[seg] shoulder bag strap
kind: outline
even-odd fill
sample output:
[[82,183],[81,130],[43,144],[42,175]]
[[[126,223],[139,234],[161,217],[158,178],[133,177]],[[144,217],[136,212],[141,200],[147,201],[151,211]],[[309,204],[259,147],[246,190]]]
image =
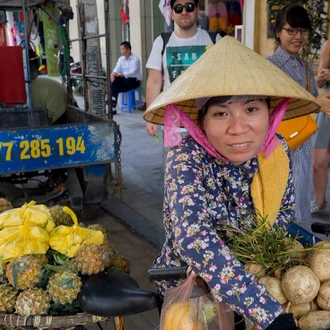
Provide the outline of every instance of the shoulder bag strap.
[[309,93],[311,89],[310,84],[308,77],[308,70],[306,62],[303,62],[306,72],[306,88]]

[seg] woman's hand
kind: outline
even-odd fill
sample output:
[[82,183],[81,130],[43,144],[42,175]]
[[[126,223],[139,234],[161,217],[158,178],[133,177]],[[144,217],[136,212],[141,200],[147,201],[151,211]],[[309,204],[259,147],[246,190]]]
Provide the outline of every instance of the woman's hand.
[[330,70],[326,69],[322,69],[318,72],[317,79],[319,80],[326,81],[330,80]]
[[319,102],[321,106],[321,107],[320,111],[324,112],[330,119],[330,92],[326,92],[321,94],[317,97],[318,104]]

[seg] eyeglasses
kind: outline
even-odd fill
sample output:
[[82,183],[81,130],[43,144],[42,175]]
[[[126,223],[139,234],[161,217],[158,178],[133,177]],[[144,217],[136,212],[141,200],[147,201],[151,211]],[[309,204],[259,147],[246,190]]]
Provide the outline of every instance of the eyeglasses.
[[302,35],[309,35],[311,31],[309,30],[311,29],[299,28],[283,28],[281,29],[286,30],[289,35],[297,35],[299,31],[301,34]]
[[187,3],[183,5],[181,4],[179,4],[173,7],[173,11],[177,14],[181,14],[183,12],[183,8],[185,8],[186,12],[190,13],[194,11],[195,9],[196,8],[194,3]]

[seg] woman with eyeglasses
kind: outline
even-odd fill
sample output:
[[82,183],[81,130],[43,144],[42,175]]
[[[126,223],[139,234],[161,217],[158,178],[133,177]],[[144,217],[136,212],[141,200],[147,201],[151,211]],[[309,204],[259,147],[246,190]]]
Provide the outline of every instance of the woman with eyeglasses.
[[[287,74],[303,87],[309,90],[311,94],[317,98],[322,107],[322,112],[329,109],[329,93],[318,96],[318,91],[314,77],[311,64],[303,60],[298,54],[308,41],[311,30],[311,23],[307,12],[302,6],[295,4],[284,6],[279,13],[276,19],[274,31],[276,41],[278,46],[273,55],[266,58]],[[312,169],[312,162],[313,158],[312,153],[312,139],[310,138],[303,144],[292,152],[292,157],[296,200],[295,217],[297,221],[302,221],[311,219],[311,203],[313,196]]]

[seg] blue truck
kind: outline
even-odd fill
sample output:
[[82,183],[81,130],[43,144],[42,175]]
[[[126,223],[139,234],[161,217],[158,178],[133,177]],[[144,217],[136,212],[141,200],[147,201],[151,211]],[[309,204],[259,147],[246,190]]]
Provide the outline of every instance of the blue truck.
[[[102,202],[108,198],[107,186],[109,182],[118,180],[113,180],[111,167],[115,164],[115,169],[120,169],[118,155],[118,150],[120,143],[120,133],[118,125],[112,120],[111,111],[109,117],[106,113],[111,99],[109,75],[90,79],[101,78],[103,90],[107,90],[109,97],[100,113],[78,108],[73,101],[72,93],[72,85],[68,76],[68,86],[67,123],[59,125],[47,125],[46,116],[47,109],[33,107],[31,100],[30,72],[28,56],[30,42],[25,42],[17,46],[22,52],[22,62],[16,65],[22,66],[25,78],[24,84],[26,91],[26,102],[14,104],[0,100],[0,197],[5,197],[17,206],[31,200],[50,205],[57,203],[69,206],[76,212],[87,218],[95,216]],[[32,8],[45,10],[43,6],[44,0],[36,0],[30,1],[24,0],[0,1],[0,24],[6,24],[6,12],[20,10],[25,17],[24,21],[29,23],[28,14]],[[5,57],[12,56],[6,51],[12,51],[12,46],[0,46],[0,72],[7,72]],[[59,22],[54,18],[65,32],[69,20],[66,12]],[[30,28],[27,23],[24,28],[25,32],[25,40],[29,40],[28,32]],[[61,40],[66,50],[70,49],[69,40]],[[7,77],[0,73],[0,81],[8,82]],[[69,75],[69,60],[66,67]],[[84,73],[78,78],[84,80]],[[83,85],[88,88],[88,82]],[[67,50],[66,57],[70,55]],[[108,38],[109,34],[103,35]]]

